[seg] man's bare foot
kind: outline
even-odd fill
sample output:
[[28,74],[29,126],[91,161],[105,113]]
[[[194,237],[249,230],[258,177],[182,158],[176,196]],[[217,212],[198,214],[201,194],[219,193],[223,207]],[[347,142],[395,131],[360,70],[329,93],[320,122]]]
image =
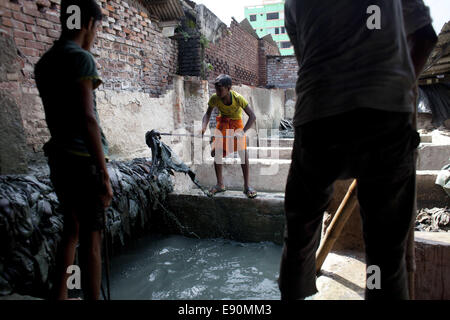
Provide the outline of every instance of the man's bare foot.
[[209,190],[209,192],[212,196],[213,195],[223,192],[227,191],[226,190],[226,188],[222,185],[217,185],[213,187]]

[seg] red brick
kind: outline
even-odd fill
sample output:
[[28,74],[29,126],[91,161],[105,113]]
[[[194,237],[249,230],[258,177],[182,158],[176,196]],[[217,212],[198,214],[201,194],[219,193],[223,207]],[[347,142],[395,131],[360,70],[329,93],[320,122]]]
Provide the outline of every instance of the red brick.
[[14,31],[14,37],[19,37],[17,38],[25,39],[34,40],[35,38],[33,34],[33,33],[25,31],[15,30]]
[[60,32],[52,29],[48,29],[47,32],[48,36],[54,38],[59,38],[60,36]]
[[19,47],[19,49],[22,53],[26,55],[26,56],[37,57],[39,56],[39,51],[33,48],[23,47]]
[[103,48],[107,49],[111,49],[111,42],[107,40],[103,40]]
[[43,28],[35,25],[31,25],[27,24],[26,27],[27,31],[29,31],[38,34],[46,35],[46,29]]
[[4,33],[12,37],[13,37],[13,29],[8,27],[0,26],[0,34]]
[[11,2],[7,0],[1,0],[0,2],[0,6],[1,6],[8,9],[19,12],[21,9],[22,5]]
[[25,15],[21,13],[17,12],[13,12],[13,18],[28,24],[33,24],[35,23],[35,19],[34,18],[27,15]]
[[0,17],[4,17],[8,18],[12,17],[12,14],[10,10],[0,9]]
[[[37,17],[41,17],[42,15],[42,13],[38,11],[37,7],[34,3],[33,7],[32,7],[25,5],[22,9],[23,13],[24,13],[31,16]],[[27,4],[27,2],[24,3]]]
[[39,50],[44,50],[45,48],[44,44],[42,43],[31,40],[27,40],[26,43],[26,47],[33,48]]
[[25,46],[26,44],[26,43],[24,39],[16,38],[14,39],[15,41],[16,46]]
[[116,31],[112,29],[108,28],[104,28],[104,32],[106,32],[113,35],[116,35]]
[[13,23],[11,19],[7,18],[3,18],[2,16],[1,22],[2,20],[2,25],[8,27],[13,27]]
[[60,24],[60,19],[58,14],[57,13],[47,12],[45,14],[45,18],[51,22],[58,24]]
[[39,6],[46,7],[50,7],[51,5],[50,1],[48,0],[37,0],[36,2]]
[[12,25],[12,27],[15,29],[25,31],[25,24],[19,21],[13,19],[12,21],[11,19]]
[[53,43],[53,39],[52,39],[48,37],[43,35],[37,34],[36,37],[37,41],[43,42],[46,43],[51,44]]
[[53,29],[53,23],[52,23],[47,20],[38,18],[36,20],[37,25],[38,25],[45,28],[49,29]]

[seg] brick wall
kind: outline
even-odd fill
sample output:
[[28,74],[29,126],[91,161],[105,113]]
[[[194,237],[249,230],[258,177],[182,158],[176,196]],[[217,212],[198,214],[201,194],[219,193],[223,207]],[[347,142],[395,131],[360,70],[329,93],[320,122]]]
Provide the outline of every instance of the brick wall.
[[281,88],[294,88],[297,80],[298,64],[297,60],[295,56],[267,56],[267,85],[272,87]]
[[229,74],[233,79],[233,83],[237,85],[242,84],[253,86],[266,86],[266,56],[272,54],[279,54],[278,48],[265,40],[256,38],[241,27],[240,24],[233,20],[228,30],[224,32],[222,37],[215,43],[210,43],[208,48],[205,51],[205,62],[212,65],[213,71],[208,74],[208,80],[211,82],[221,73]]
[[240,27],[239,23],[233,20],[229,29],[223,35],[217,43],[210,43],[208,48],[205,51],[205,62],[211,64],[214,68],[207,80],[212,80],[220,74],[223,73],[229,74],[233,79],[234,83],[255,86],[259,85],[259,79],[258,66],[259,68],[258,49],[259,45],[257,39]]
[[268,42],[260,38],[259,43],[258,57],[259,61],[259,81],[260,85],[267,85],[268,83],[268,77],[267,68],[268,60],[268,56],[279,55],[279,49],[275,46]]
[[188,38],[185,39],[182,35],[177,36],[178,41],[179,55],[178,59],[179,63],[179,69],[178,73],[181,75],[200,77],[202,73],[201,72],[202,65],[201,56],[201,52],[200,35],[192,35]]
[[102,10],[104,17],[102,24],[102,31],[98,36],[94,52],[97,57],[100,72],[105,81],[104,89],[142,91],[148,93],[153,97],[158,97],[166,91],[172,82],[172,75],[176,73],[177,63],[177,45],[175,41],[163,36],[156,22],[149,19],[147,10],[141,5],[139,1],[101,0]]
[[[140,0],[101,0],[97,2],[101,5],[104,18],[92,52],[97,62],[98,70],[105,83],[97,90],[136,91],[148,93],[150,97],[159,97],[172,87],[172,76],[176,73],[178,53],[176,41],[163,36],[156,21],[149,19],[147,9],[142,5]],[[28,150],[27,159],[31,162],[42,160],[42,146],[50,138],[45,121],[42,104],[34,80],[34,65],[59,37],[61,28],[59,18],[60,0],[0,0],[0,34],[13,40],[12,45],[21,66],[17,71],[9,72],[0,81],[0,93],[7,95],[14,100],[19,111],[23,129],[25,133]]]
[[200,41],[201,35],[196,24],[197,18],[195,12],[188,10],[184,10],[185,16],[181,19],[178,32],[174,38],[178,40],[178,74],[185,76],[191,76],[200,77],[202,74],[202,49]]

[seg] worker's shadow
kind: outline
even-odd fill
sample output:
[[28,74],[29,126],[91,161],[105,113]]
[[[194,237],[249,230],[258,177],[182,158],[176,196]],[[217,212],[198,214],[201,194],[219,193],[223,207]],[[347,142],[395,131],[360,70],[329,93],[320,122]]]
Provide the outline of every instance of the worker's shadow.
[[364,297],[364,294],[365,288],[362,287],[350,281],[335,273],[324,270],[321,270],[317,275],[317,277],[324,276],[334,280],[339,283],[353,291],[359,295],[363,297]]

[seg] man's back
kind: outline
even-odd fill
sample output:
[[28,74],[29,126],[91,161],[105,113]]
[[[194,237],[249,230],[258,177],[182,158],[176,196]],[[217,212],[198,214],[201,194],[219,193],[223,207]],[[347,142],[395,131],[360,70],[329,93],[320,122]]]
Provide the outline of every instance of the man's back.
[[[338,114],[358,108],[372,108],[381,110],[403,112],[412,112],[412,95],[410,90],[414,82],[414,72],[409,55],[403,24],[401,0],[341,0],[337,1],[333,0],[286,0],[286,27],[295,48],[300,67],[297,88],[298,99],[293,123],[297,126],[313,120]],[[371,5],[377,5],[381,10],[381,29],[369,29],[367,21],[372,15],[366,12]]]
[[[77,89],[77,82],[84,79],[92,80],[95,89],[101,82],[96,69],[95,62],[91,54],[87,51],[83,49],[74,42],[69,40],[58,40],[50,50],[46,52],[36,65],[35,72],[36,81],[43,103],[48,127],[52,137],[51,142],[51,146],[59,150],[63,150],[87,156],[89,155],[81,130],[79,118],[82,111],[80,97],[80,93]],[[107,143],[103,133],[101,133],[103,146],[105,154],[107,154]],[[99,119],[94,98],[94,112],[98,123]]]

